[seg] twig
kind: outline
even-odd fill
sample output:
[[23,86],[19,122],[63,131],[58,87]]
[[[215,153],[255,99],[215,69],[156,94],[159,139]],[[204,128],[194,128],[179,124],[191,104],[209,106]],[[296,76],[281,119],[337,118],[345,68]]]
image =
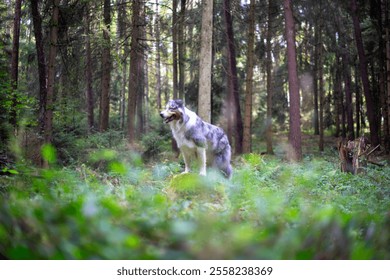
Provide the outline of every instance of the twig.
[[380,145],[379,143],[377,146],[366,155],[367,157],[377,149]]
[[385,164],[379,163],[371,160],[367,160],[367,162],[378,166],[383,167],[385,166]]

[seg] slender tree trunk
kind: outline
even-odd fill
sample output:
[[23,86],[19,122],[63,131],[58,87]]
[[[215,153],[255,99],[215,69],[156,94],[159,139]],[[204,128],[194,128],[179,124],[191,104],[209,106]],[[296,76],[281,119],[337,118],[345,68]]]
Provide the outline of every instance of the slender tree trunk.
[[59,6],[60,0],[53,0],[53,9],[51,21],[50,32],[50,43],[48,61],[47,84],[47,88],[46,113],[45,122],[44,143],[52,143],[52,134],[53,112],[53,108],[54,94],[55,84],[56,64],[57,42],[58,32]]
[[[335,125],[336,127],[334,137],[339,137],[341,133],[341,123],[342,101],[340,101],[341,97],[340,94],[341,96],[340,88],[341,90],[340,81],[340,73],[338,63],[336,62],[335,68],[335,74],[334,83],[333,88],[334,86],[333,94],[334,104],[336,113],[335,114]],[[338,57],[336,55],[336,61],[340,61],[339,60]]]
[[103,38],[102,63],[102,75],[101,86],[100,109],[100,131],[107,131],[109,124],[110,100],[110,91],[111,69],[110,36],[111,14],[111,9],[110,0],[104,0],[104,15]]
[[[125,129],[126,105],[126,97],[127,77],[127,73],[128,63],[127,65],[128,57],[127,58],[128,50],[128,45],[127,34],[128,24],[126,10],[126,0],[117,0],[117,8],[118,12],[117,21],[117,42],[116,47],[118,56],[122,63],[118,65],[117,76],[120,85],[119,106],[119,115],[120,127],[122,131]],[[121,44],[121,40],[123,45],[123,50]]]
[[[319,84],[318,82],[319,103],[319,151],[324,151],[324,102],[325,100],[323,70],[323,55],[322,34],[322,22],[320,19],[319,23],[318,38],[319,45],[318,46],[319,50],[318,55],[318,78]],[[322,2],[320,2],[320,10],[322,7]]]
[[385,1],[385,25],[386,51],[386,73],[387,95],[387,101],[385,105],[383,106],[387,106],[388,121],[387,134],[389,137],[386,142],[387,143],[386,148],[388,153],[390,153],[390,27],[389,12],[388,12],[390,8],[389,5],[389,0]]
[[245,102],[244,130],[243,135],[243,153],[251,153],[251,134],[252,112],[252,106],[253,84],[253,78],[254,56],[254,48],[255,26],[255,0],[250,1],[249,23],[248,38],[247,61],[246,89]]
[[140,68],[141,62],[140,55],[142,55],[141,51],[141,47],[138,41],[141,34],[140,30],[141,10],[141,6],[140,0],[134,0],[132,6],[132,31],[130,47],[130,66],[129,83],[128,106],[128,140],[130,144],[134,143],[136,136],[135,130],[136,110],[137,95],[139,91],[140,83]]
[[172,22],[172,53],[173,59],[172,57],[173,67],[173,99],[177,99],[178,97],[178,59],[177,61],[178,55],[178,49],[177,51],[178,42],[177,44],[178,38],[178,27],[177,12],[178,0],[173,0],[173,6],[172,11],[173,9]]
[[349,56],[347,52],[348,51],[343,51],[342,58],[343,71],[344,79],[344,85],[346,101],[346,109],[347,131],[347,138],[348,140],[352,140],[355,138],[354,133],[354,129],[352,99],[351,79],[350,62]]
[[[127,79],[127,75],[128,75],[127,71],[128,67],[127,60],[128,60],[125,55],[124,59],[123,63],[122,76],[122,86],[120,100],[121,98],[120,107],[120,126],[122,130],[125,128],[126,110],[126,85],[128,84]],[[124,53],[126,54],[128,52],[128,48],[126,46]]]
[[380,123],[378,123],[376,115],[377,113],[377,107],[372,93],[370,89],[367,68],[367,60],[364,49],[361,31],[360,24],[358,16],[358,9],[356,0],[351,0],[351,14],[352,16],[355,35],[356,44],[358,52],[360,68],[361,75],[363,86],[364,93],[366,101],[367,114],[370,130],[371,144],[374,146],[380,144],[379,131]]
[[185,35],[184,31],[185,27],[185,22],[186,4],[186,0],[181,0],[181,7],[179,17],[178,43],[178,48],[179,76],[179,98],[183,100],[185,99]]
[[47,78],[46,61],[44,49],[44,45],[42,31],[42,20],[39,11],[38,3],[39,5],[39,0],[31,0],[31,11],[33,20],[35,40],[37,56],[38,67],[39,85],[39,121],[40,133],[43,135],[45,128],[46,109],[47,91]]
[[361,98],[359,82],[359,77],[358,66],[355,62],[354,66],[355,82],[355,106],[356,116],[355,120],[356,126],[356,137],[362,136],[360,134],[361,127],[360,124],[361,123],[360,119],[361,105]]
[[[143,113],[144,113],[145,87],[145,58],[143,54],[140,54],[138,58],[139,65],[138,68],[138,77],[137,98],[136,105],[137,123],[136,128],[138,139],[139,139],[144,132],[144,121],[145,121]],[[144,38],[144,30],[143,26],[140,26],[140,38]],[[144,15],[142,2],[141,5],[141,17],[142,19]]]
[[237,72],[236,54],[235,49],[233,27],[231,11],[231,7],[230,0],[224,0],[224,4],[225,30],[227,42],[228,70],[228,99],[229,101],[228,112],[233,118],[232,123],[233,129],[235,153],[238,154],[242,154],[243,150],[243,123],[241,113],[239,96],[239,92]]
[[314,112],[313,118],[314,130],[314,135],[318,135],[320,134],[319,127],[319,97],[319,88],[318,84],[319,70],[320,65],[319,60],[319,55],[321,44],[319,37],[320,37],[319,33],[320,33],[319,29],[318,18],[317,21],[315,25],[315,47],[313,60],[314,60],[313,78],[313,82]]
[[199,81],[198,104],[198,115],[204,120],[211,123],[211,80],[212,58],[212,47],[213,25],[213,0],[202,0],[202,13],[201,36],[201,48],[200,52],[199,73]]
[[273,1],[269,0],[268,3],[268,18],[267,23],[266,46],[266,68],[267,78],[266,82],[267,92],[267,109],[266,132],[267,154],[274,154],[273,149],[273,122],[272,109],[274,86],[273,81],[272,58],[272,43],[271,43],[274,27],[274,20],[275,16],[274,14],[275,10],[275,5]]
[[161,91],[161,65],[160,44],[160,26],[159,5],[159,0],[156,0],[155,22],[155,33],[156,41],[155,45],[156,49],[156,82],[157,102],[157,106],[158,110],[162,110]]
[[290,108],[289,111],[290,119],[289,123],[290,128],[289,135],[289,142],[291,146],[291,152],[288,156],[289,159],[293,161],[299,161],[302,157],[301,138],[300,115],[300,103],[299,84],[297,70],[296,54],[295,39],[295,30],[291,0],[284,0],[285,27],[287,46],[288,75],[289,85]]
[[85,72],[86,76],[86,98],[87,118],[87,122],[89,134],[93,131],[94,127],[94,100],[93,96],[92,65],[91,46],[90,39],[90,15],[89,6],[87,3],[85,22],[85,26],[86,52],[86,68]]
[[18,78],[18,74],[19,66],[18,68],[19,60],[19,42],[20,32],[21,10],[21,4],[22,0],[15,0],[15,7],[13,27],[13,41],[12,45],[11,64],[11,85],[13,93],[13,98],[12,96],[13,101],[11,115],[11,123],[16,129],[17,125],[17,106],[18,102],[17,98]]

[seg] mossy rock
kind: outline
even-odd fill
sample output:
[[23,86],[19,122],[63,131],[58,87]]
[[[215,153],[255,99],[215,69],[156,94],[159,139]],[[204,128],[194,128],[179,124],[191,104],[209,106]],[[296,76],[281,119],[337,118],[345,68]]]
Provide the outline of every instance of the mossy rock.
[[178,197],[189,197],[206,198],[210,198],[225,197],[225,186],[219,182],[215,180],[210,176],[208,177],[199,175],[195,173],[184,173],[175,176],[172,178],[168,187],[166,190],[170,197],[174,199]]
[[209,187],[210,187],[206,177],[193,173],[184,173],[175,176],[171,179],[170,183],[169,188],[175,191],[176,193],[185,195],[186,194],[190,195],[191,194],[198,194],[203,193],[208,191]]

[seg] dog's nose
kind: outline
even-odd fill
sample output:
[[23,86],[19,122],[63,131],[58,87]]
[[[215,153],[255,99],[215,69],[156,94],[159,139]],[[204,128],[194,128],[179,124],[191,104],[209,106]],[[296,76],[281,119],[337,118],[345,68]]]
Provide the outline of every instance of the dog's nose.
[[160,112],[160,115],[163,119],[164,117],[164,116],[162,112]]

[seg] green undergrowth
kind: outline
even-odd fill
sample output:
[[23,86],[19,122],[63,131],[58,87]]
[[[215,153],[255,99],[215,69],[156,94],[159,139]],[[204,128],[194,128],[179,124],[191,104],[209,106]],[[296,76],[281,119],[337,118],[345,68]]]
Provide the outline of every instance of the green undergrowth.
[[91,152],[85,163],[65,168],[55,164],[55,151],[49,148],[42,155],[53,163],[51,168],[43,170],[17,164],[8,175],[0,177],[0,257],[8,259],[390,259],[390,167],[369,166],[364,174],[354,175],[339,172],[338,164],[332,156],[306,157],[300,164],[291,164],[275,157],[252,154],[244,155],[235,162],[233,179],[227,180],[211,169],[206,178],[193,173],[179,174],[184,170],[178,161],[164,161],[146,164],[138,154],[130,153],[126,154],[108,149]]

